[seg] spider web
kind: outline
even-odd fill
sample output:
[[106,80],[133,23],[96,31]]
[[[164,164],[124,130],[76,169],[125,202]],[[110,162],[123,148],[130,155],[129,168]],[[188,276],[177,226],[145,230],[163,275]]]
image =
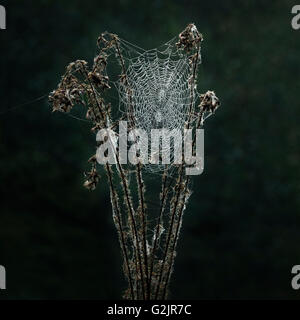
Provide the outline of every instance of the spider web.
[[[170,131],[175,138],[179,135],[183,137],[183,129],[190,106],[193,111],[197,96],[195,85],[193,95],[191,92],[191,87],[189,82],[190,76],[190,68],[188,56],[176,47],[176,37],[159,48],[146,51],[120,38],[121,50],[127,66],[126,73],[127,81],[118,81],[116,84],[119,94],[120,112],[127,114],[128,119],[132,116],[135,128],[143,129],[147,133],[149,142],[147,146],[149,157],[151,150],[151,129],[167,129],[162,131],[162,139],[168,138]],[[170,152],[170,163],[172,164],[174,160],[174,156],[178,151],[171,137],[171,142],[170,147],[164,145],[160,142],[160,154],[166,152]],[[144,166],[147,170],[158,172],[164,169],[165,165],[153,165],[149,164]]]

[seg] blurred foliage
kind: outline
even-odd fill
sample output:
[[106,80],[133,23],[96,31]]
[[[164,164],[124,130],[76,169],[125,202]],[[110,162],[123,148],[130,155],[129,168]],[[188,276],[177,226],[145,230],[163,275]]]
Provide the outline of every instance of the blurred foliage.
[[0,31],[1,58],[0,63],[0,180],[0,263],[7,268],[7,291],[0,293],[0,298],[29,299],[103,299],[120,298],[124,284],[122,276],[119,245],[112,221],[108,190],[104,177],[97,191],[90,193],[81,186],[87,158],[94,153],[94,138],[85,123],[61,114],[52,114],[47,103],[47,94],[56,87],[67,63],[79,58],[91,61],[95,53],[97,35],[106,30],[116,33],[127,40],[147,49],[158,46],[183,30],[187,23],[194,22],[204,35],[203,50],[203,64],[200,69],[198,87],[201,92],[214,89],[223,104],[216,114],[205,123],[205,172],[194,180],[193,193],[185,217],[172,284],[172,298],[211,299],[276,299],[299,298],[299,294],[291,289],[291,268],[300,261],[299,151],[300,132],[298,122],[300,114],[299,105],[300,31],[294,31],[290,26],[292,2],[283,0],[269,1],[256,0],[236,1],[145,1],[95,1],[10,0],[0,2],[7,8],[7,31]]

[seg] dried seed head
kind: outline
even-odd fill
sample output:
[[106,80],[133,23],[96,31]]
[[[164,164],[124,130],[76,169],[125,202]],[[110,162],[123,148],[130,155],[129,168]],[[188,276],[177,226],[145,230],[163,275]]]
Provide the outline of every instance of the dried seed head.
[[109,82],[109,78],[107,76],[103,75],[98,72],[94,71],[95,72],[89,72],[88,77],[91,82],[96,86],[101,87],[104,91],[105,89],[109,89],[111,88],[108,83]]
[[72,101],[71,100],[66,93],[66,90],[59,88],[58,89],[50,93],[49,97],[49,101],[52,105],[52,110],[53,112],[57,111],[64,112],[68,112],[72,109],[73,105]]
[[94,61],[93,70],[97,70],[99,72],[103,71],[103,69],[104,71],[107,65],[107,55],[103,53],[101,54],[100,54],[94,58]]
[[70,74],[70,70],[68,70],[73,68],[73,66],[76,66],[76,63],[72,63],[67,67],[67,73],[63,76],[61,81],[59,84],[57,89],[50,93],[49,97],[49,101],[52,105],[53,109],[53,112],[57,111],[64,112],[70,112],[74,104],[78,103],[85,104],[82,98],[82,94],[84,90],[84,85],[72,74]]
[[67,66],[66,73],[72,74],[71,73],[85,69],[85,67],[86,67],[88,63],[84,60],[77,60],[74,62],[72,62]]
[[104,32],[98,37],[97,44],[100,49],[102,53],[107,50],[111,48],[115,45],[116,41],[118,41],[118,36],[114,34],[106,32]]
[[208,91],[204,94],[200,95],[200,103],[199,107],[202,112],[209,112],[214,113],[216,110],[220,105],[219,99],[216,96],[214,91]]
[[185,30],[179,34],[179,40],[176,44],[177,48],[182,48],[186,51],[189,52],[197,47],[197,45],[203,41],[203,37],[201,33],[199,33],[196,27],[193,23],[192,23],[187,26]]
[[95,167],[93,167],[90,172],[85,173],[86,180],[83,185],[83,186],[89,190],[94,191],[100,179],[100,176],[97,171]]

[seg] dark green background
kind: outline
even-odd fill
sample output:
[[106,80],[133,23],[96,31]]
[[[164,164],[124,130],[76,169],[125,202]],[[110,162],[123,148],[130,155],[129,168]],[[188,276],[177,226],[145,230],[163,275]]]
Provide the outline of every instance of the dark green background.
[[121,272],[121,260],[119,246],[112,219],[107,185],[104,180],[96,191],[91,194],[81,186],[87,158],[94,153],[94,137],[84,122],[74,120],[63,114],[52,114],[45,95],[56,87],[67,63],[80,58],[91,61],[95,53],[97,35],[106,30],[119,34],[123,38],[147,49],[159,46],[183,30],[187,23],[194,22],[203,34],[203,63],[199,71],[198,91],[215,90],[223,105],[216,115],[208,120],[205,127],[205,172],[194,180],[194,192],[185,215],[171,287],[171,298],[214,299],[233,299],[300,298],[300,293],[291,288],[291,267],[300,263],[299,138],[299,111],[300,32],[291,28],[291,9],[295,1],[215,1],[140,1],[48,1],[11,1],[0,1],[7,8],[7,30],[0,30],[0,254],[0,263],[7,268],[7,291],[0,291],[0,298],[31,299],[85,299],[90,298],[105,299],[120,298],[125,285]]

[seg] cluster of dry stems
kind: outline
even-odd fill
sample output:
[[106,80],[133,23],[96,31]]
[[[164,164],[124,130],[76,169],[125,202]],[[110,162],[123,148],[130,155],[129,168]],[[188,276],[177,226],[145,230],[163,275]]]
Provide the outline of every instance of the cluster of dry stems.
[[[184,161],[175,167],[174,173],[170,176],[169,165],[166,164],[162,179],[159,211],[152,229],[148,220],[148,212],[142,164],[138,163],[133,169],[128,165],[122,165],[117,151],[115,149],[116,165],[105,164],[109,187],[113,214],[113,220],[117,230],[124,260],[123,269],[128,282],[128,288],[124,294],[124,298],[133,300],[166,299],[168,294],[168,288],[176,254],[176,247],[180,232],[183,214],[190,194],[190,177],[184,174]],[[110,89],[109,78],[106,71],[109,53],[113,52],[120,64],[121,72],[119,79],[127,89],[129,99],[127,110],[128,131],[135,127],[134,110],[130,100],[131,90],[127,77],[125,61],[123,57],[118,36],[114,34],[104,33],[98,39],[99,52],[94,61],[93,65],[90,70],[86,61],[80,60],[69,64],[56,90],[50,94],[49,99],[53,107],[53,111],[70,112],[73,106],[80,104],[86,108],[86,116],[93,124],[92,132],[97,133],[98,129],[114,127],[117,122],[112,120],[111,105],[104,101],[104,92]],[[200,104],[195,108],[195,89],[197,74],[197,67],[200,61],[200,51],[203,38],[194,25],[190,24],[179,36],[177,47],[189,56],[190,72],[189,84],[190,90],[190,103],[185,128],[200,128],[203,123],[205,113],[213,113],[220,103],[212,90],[200,96]],[[97,169],[96,155],[89,159],[91,170],[85,174],[86,178],[84,186],[93,191],[100,179]],[[134,172],[138,200],[135,204],[132,197],[132,188],[129,177]],[[195,148],[195,137],[192,144]],[[122,187],[120,192],[118,185]]]

